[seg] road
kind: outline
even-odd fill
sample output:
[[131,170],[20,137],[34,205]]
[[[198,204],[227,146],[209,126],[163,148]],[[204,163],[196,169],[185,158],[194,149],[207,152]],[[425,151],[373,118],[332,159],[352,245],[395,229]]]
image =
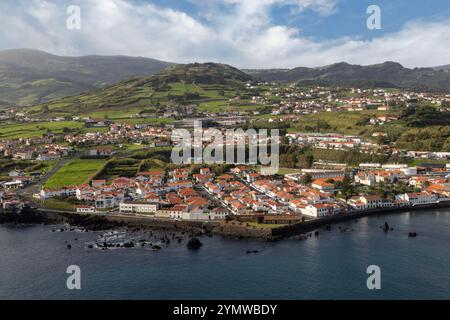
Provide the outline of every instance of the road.
[[30,185],[25,187],[17,190],[16,194],[18,195],[33,194],[40,192],[41,189],[44,184],[57,172],[66,164],[74,159],[75,158],[71,157],[69,158],[64,158],[58,161],[56,165],[48,172],[37,180],[33,181],[34,182]]

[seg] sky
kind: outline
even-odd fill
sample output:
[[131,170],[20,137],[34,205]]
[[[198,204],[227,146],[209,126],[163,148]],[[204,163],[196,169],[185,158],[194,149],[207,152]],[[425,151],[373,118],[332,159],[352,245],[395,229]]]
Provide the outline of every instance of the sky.
[[[450,64],[450,6],[448,0],[251,0],[20,0],[1,0],[0,5],[0,49],[29,48],[43,50],[54,54],[73,56],[95,54],[140,56],[178,63],[203,62],[216,62],[227,63],[240,68],[271,68],[316,67],[344,61],[348,63],[366,65],[392,61],[398,62],[407,67],[428,67]],[[368,15],[367,10],[370,5],[377,5],[380,10],[381,29],[368,29],[367,24]],[[67,28],[67,20],[75,17],[67,13],[67,8],[72,5],[80,7],[80,29]]]

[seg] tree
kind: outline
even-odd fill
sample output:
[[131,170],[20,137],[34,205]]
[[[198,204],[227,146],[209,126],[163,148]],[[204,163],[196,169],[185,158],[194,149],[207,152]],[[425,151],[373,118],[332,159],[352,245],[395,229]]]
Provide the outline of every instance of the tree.
[[311,174],[305,174],[301,179],[301,183],[307,185],[313,182],[311,181],[313,180]]
[[304,154],[299,157],[299,161],[298,164],[300,168],[311,168],[314,162],[314,156],[310,154]]
[[351,180],[349,176],[347,175],[345,175],[342,182],[338,182],[339,187],[341,188],[341,194],[345,199],[347,201],[354,195],[356,194],[355,189],[355,187],[351,184]]

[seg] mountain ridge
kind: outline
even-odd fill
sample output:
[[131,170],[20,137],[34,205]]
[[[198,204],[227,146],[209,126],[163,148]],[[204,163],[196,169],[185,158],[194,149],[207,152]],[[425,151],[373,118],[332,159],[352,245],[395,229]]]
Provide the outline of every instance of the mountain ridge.
[[291,69],[245,70],[247,73],[264,81],[286,83],[296,83],[313,85],[315,84],[337,86],[353,85],[372,86],[377,86],[396,87],[404,89],[427,89],[433,91],[450,90],[450,73],[445,71],[436,70],[435,68],[417,68],[411,69],[403,67],[400,63],[389,61],[381,63],[365,66],[349,64],[345,62],[341,62],[321,67],[312,68],[304,67],[299,67]]

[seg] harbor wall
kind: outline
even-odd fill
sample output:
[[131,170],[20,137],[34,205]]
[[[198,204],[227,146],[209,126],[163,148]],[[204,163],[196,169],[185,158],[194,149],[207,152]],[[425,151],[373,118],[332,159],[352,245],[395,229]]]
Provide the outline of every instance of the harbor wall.
[[335,215],[307,221],[298,224],[273,229],[271,234],[274,239],[297,235],[310,232],[322,227],[329,225],[352,220],[359,219],[364,217],[406,212],[450,208],[450,201],[447,201],[436,204],[431,204],[419,205],[412,207],[390,208],[384,208],[360,211]]

